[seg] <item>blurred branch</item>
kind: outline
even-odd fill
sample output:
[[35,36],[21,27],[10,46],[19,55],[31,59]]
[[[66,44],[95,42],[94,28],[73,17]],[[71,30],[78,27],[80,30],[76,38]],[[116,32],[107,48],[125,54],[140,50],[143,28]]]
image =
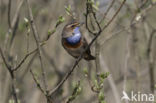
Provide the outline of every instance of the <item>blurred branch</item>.
[[32,51],[31,52],[26,54],[16,67],[13,68],[13,71],[17,71],[25,61],[28,57],[37,51],[37,49],[36,49]]
[[11,15],[10,17],[11,11],[11,3],[12,5],[11,0],[9,0],[8,5],[8,24],[10,29],[11,27]]
[[[136,14],[132,17],[133,19],[131,20],[131,24],[129,26],[125,27],[122,29],[116,32],[111,34],[111,35],[106,38],[104,39],[106,40],[102,40],[104,41],[100,44],[103,45],[104,45],[104,43],[110,40],[114,37],[121,33],[121,32],[126,31],[130,29],[132,28],[130,27],[134,27],[133,26],[139,23],[141,18],[137,20],[136,20],[136,16],[137,18],[138,14],[142,15],[146,12],[148,11],[156,5],[156,3],[154,3],[148,6],[148,7],[144,9],[140,12]],[[134,18],[135,18],[135,19],[134,19]]]
[[43,65],[43,63],[41,55],[41,46],[39,42],[40,42],[39,35],[37,31],[36,26],[35,27],[33,16],[29,2],[29,0],[27,0],[28,12],[29,10],[28,14],[29,12],[30,21],[33,33],[34,37],[35,38],[38,50],[41,67],[42,73],[42,78],[44,83],[44,87],[47,93],[47,85],[45,73]]
[[[21,66],[29,56],[33,54],[38,51],[38,48],[35,49],[30,52],[28,52],[29,48],[29,34],[30,32],[28,26],[27,29],[27,53],[16,67],[15,66],[13,70],[15,71],[19,69],[18,68],[22,67]],[[39,44],[40,46],[44,46],[46,43],[50,38],[56,31],[57,27],[61,24],[60,23],[64,22],[63,21],[59,19],[56,24],[55,28],[50,32],[49,33],[46,39],[44,40],[40,43]],[[28,25],[30,24],[25,24]]]
[[[38,48],[35,49],[30,52],[28,52],[28,47],[29,49],[28,45],[29,47],[29,40],[27,36],[27,40],[28,40],[27,43],[27,53],[19,63],[16,67],[15,66],[13,70],[16,71],[18,70],[28,57],[38,51]],[[49,33],[51,34],[49,35],[48,36],[44,41],[41,41],[43,42],[38,45],[43,46],[46,44],[46,43],[55,32],[57,30],[55,30],[58,26],[58,25],[56,22],[57,27],[56,25],[53,31],[54,32]],[[27,32],[28,34],[26,35],[29,36],[29,31]]]
[[12,84],[12,93],[15,103],[18,103],[18,100],[15,88],[14,81],[14,72],[8,62],[7,62],[2,50],[0,46],[0,53],[3,61],[6,67],[10,74],[12,81],[11,80]]
[[25,26],[27,30],[26,39],[27,39],[27,43],[25,44],[27,44],[27,48],[26,49],[28,55],[29,51],[29,39],[30,31],[29,20],[26,18],[24,18],[25,24]]
[[[131,21],[132,24],[133,22],[137,17],[138,15],[142,16],[145,12],[146,13],[155,6],[156,6],[156,2],[154,3],[149,4],[151,5],[147,5],[149,6],[143,9],[139,8],[136,8],[139,10],[136,10],[133,17]],[[145,6],[143,2],[142,6],[139,6],[143,8],[143,6]],[[146,2],[145,1],[145,3],[146,3]]]
[[71,5],[67,5],[69,6],[65,6],[65,10],[67,15],[71,16],[75,21],[76,19],[76,17],[75,17],[73,12],[71,10]]
[[[128,34],[127,38],[126,47],[126,51],[124,59],[125,63],[124,61],[124,74],[123,72],[124,76],[123,87],[123,91],[126,91],[127,89],[127,81],[128,75],[127,77],[128,71],[128,64],[130,56],[130,49],[131,47],[130,46],[132,42],[131,38],[132,40],[132,35],[130,34]],[[129,103],[129,101],[125,101],[125,103]],[[128,33],[128,32],[127,31],[127,33]]]
[[37,86],[44,95],[46,95],[46,93],[45,93],[43,88],[42,88],[40,84],[36,78],[34,73],[33,72],[31,68],[30,71],[30,72]]
[[[96,46],[95,47],[96,58],[95,62],[96,68],[96,75],[98,75],[100,70],[101,70],[100,65],[100,61],[99,57],[100,51],[100,45],[97,40],[95,43]],[[97,77],[98,83],[99,81]]]
[[[18,103],[18,101],[15,85],[15,80],[13,66],[9,64],[10,60],[8,62],[8,60],[10,57],[11,50],[10,50],[14,36],[15,36],[18,24],[19,19],[19,15],[20,9],[22,5],[24,0],[21,0],[19,3],[15,12],[15,14],[12,21],[11,20],[11,0],[9,0],[8,5],[8,16],[7,14],[9,28],[7,33],[6,33],[3,47],[4,51],[7,55],[6,59],[1,48],[0,46],[0,51],[2,58],[3,61],[7,69],[8,70],[12,80],[11,83],[12,93],[13,99],[14,97],[14,102],[17,103]],[[8,43],[9,39],[9,35],[11,34],[12,38],[11,38],[8,50],[8,51],[7,53],[7,48],[9,41]]]
[[[10,73],[12,72],[10,64],[9,64],[4,56],[3,52],[0,46],[0,53],[4,63]],[[13,77],[13,75],[10,76]]]
[[35,53],[29,61],[29,62],[22,74],[20,75],[21,81],[23,77],[24,78],[28,72],[35,59],[37,55],[37,52],[35,52]]
[[50,96],[46,93],[49,91],[45,91],[41,86],[41,85],[36,78],[34,73],[33,72],[31,68],[30,71],[30,72],[35,82],[35,83],[41,92],[43,93],[47,100],[47,103],[53,103]]
[[110,5],[104,14],[103,18],[101,19],[100,23],[102,23],[102,22],[106,17],[108,13],[112,7],[115,2],[115,0],[112,0],[111,4]]
[[[9,34],[11,34],[13,30],[12,31],[12,27],[13,29],[17,21],[19,13],[21,6],[22,5],[18,5],[18,8],[17,6],[16,12],[12,21],[12,23],[10,19],[11,19],[10,14],[11,12],[10,8],[11,10],[11,0],[9,0],[9,2],[8,7],[9,5],[8,10],[8,23],[9,27],[8,31],[5,35],[4,46],[4,51],[6,52],[8,42],[9,38]],[[23,0],[20,1],[23,2]],[[20,4],[22,4],[21,2]]]
[[[19,13],[21,9],[22,5],[24,1],[25,0],[20,0],[20,1],[15,12],[15,14],[12,21],[9,29],[9,33],[7,34],[11,34],[10,44],[9,45],[9,50],[11,48],[13,41],[15,37],[18,26],[19,20]],[[7,40],[6,42],[8,42]]]
[[[54,33],[55,33],[56,29],[64,20],[65,19],[61,16],[57,22],[55,27],[53,31],[49,31],[48,33],[48,37],[43,41],[42,42],[41,44],[40,41],[39,35],[37,31],[36,26],[35,26],[33,17],[30,5],[29,4],[29,0],[27,0],[27,4],[29,12],[27,13],[29,13],[30,21],[33,33],[37,46],[37,48],[31,52],[26,55],[17,67],[18,68],[20,67],[27,58],[27,57],[37,51],[38,51],[39,55],[40,63],[41,65],[42,77],[44,84],[43,82],[45,90],[41,89],[41,87],[39,83],[35,80],[34,75],[33,77],[36,83],[41,91],[42,92],[46,91],[45,92],[44,95],[45,95],[47,99],[47,103],[51,103],[52,102],[50,96],[49,97],[48,92],[49,92],[47,86],[46,77],[43,65],[42,57],[41,56],[42,50],[41,46],[43,46],[48,39],[49,41],[50,36]],[[33,72],[30,73],[33,75]],[[15,70],[17,70],[16,68]]]
[[154,77],[155,79],[154,72],[155,74],[154,69],[154,58],[153,60],[154,54],[152,56],[152,45],[154,34],[156,33],[156,29],[155,29],[151,32],[148,42],[147,49],[147,53],[148,65],[149,69],[150,81],[150,86],[152,93],[154,93],[155,85],[155,80]]
[[125,4],[126,0],[123,0],[123,1],[120,6],[116,12],[106,25],[104,26],[102,30],[105,30],[103,29],[107,28],[117,15],[123,6]]

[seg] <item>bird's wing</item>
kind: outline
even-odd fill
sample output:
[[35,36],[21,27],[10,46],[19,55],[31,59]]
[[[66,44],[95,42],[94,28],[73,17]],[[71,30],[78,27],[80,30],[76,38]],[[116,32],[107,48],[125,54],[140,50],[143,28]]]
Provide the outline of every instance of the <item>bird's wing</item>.
[[[85,37],[82,36],[82,41],[84,45],[83,46],[84,49],[86,49],[88,45],[88,43]],[[89,55],[91,53],[90,49],[89,49],[86,51]]]

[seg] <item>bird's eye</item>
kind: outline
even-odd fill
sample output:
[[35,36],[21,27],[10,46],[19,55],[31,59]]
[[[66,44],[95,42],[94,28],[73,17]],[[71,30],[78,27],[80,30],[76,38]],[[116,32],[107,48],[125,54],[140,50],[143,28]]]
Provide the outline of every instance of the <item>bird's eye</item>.
[[74,25],[70,26],[73,28],[76,26]]

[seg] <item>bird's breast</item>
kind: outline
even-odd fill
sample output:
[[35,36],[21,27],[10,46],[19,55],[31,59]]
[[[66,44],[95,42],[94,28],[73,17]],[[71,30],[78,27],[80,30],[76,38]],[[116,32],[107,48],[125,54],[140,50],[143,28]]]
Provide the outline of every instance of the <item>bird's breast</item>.
[[73,36],[65,38],[67,43],[71,45],[75,45],[79,43],[81,39],[81,34],[79,33],[74,34]]
[[72,44],[69,43],[65,40],[63,40],[63,46],[67,49],[76,49],[81,47],[82,45],[82,41],[81,39],[78,43]]
[[63,38],[63,44],[65,48],[79,48],[82,44],[82,39],[81,34],[76,34],[72,36],[67,38]]

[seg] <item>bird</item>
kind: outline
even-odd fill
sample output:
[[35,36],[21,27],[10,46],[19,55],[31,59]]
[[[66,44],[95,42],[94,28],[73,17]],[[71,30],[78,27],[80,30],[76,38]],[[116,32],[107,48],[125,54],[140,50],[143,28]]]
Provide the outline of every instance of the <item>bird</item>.
[[72,56],[77,59],[81,54],[83,52],[84,52],[83,56],[82,58],[88,61],[91,60],[95,60],[95,57],[91,55],[91,52],[89,47],[84,53],[85,48],[86,49],[88,45],[88,43],[86,39],[82,34],[80,30],[80,26],[84,23],[75,22],[71,22],[64,26],[62,33],[62,44],[65,50]]

